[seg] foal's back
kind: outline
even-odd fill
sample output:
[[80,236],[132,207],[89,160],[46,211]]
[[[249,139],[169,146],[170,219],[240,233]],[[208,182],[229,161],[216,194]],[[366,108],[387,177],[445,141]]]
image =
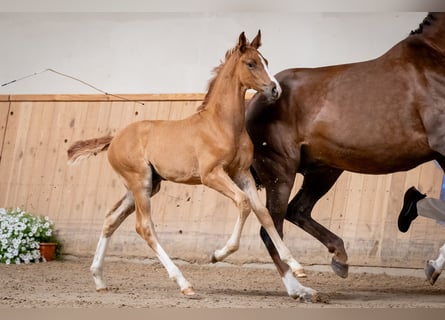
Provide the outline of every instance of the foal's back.
[[111,165],[118,173],[124,176],[136,173],[145,175],[147,168],[152,167],[162,179],[185,184],[201,184],[202,174],[219,164],[223,164],[229,174],[232,168],[244,167],[248,168],[251,162],[253,149],[249,136],[245,130],[235,134],[221,126],[221,122],[214,122],[211,114],[205,110],[201,110],[184,119],[178,120],[145,120],[132,123],[117,134],[112,141],[108,150],[108,157]]
[[200,137],[206,134],[205,121],[202,121],[197,115],[193,115],[187,118],[179,120],[147,120],[135,122],[126,127],[117,134],[112,141],[108,150],[108,156],[110,163],[117,172],[126,175],[125,171],[135,172],[144,171],[140,173],[146,172],[148,167],[152,167],[163,179],[185,183],[196,184],[200,183],[199,168],[199,164],[197,156],[197,152],[205,152],[205,145]]

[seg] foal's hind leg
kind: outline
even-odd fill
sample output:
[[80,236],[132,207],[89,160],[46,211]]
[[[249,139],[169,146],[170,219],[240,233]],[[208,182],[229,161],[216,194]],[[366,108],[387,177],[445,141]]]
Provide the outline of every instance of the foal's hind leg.
[[[155,253],[157,257],[166,269],[170,278],[176,282],[184,295],[193,295],[195,293],[191,285],[184,277],[180,270],[172,261],[159,243],[151,217],[150,196],[152,193],[151,178],[149,181],[141,180],[152,175],[150,173],[135,177],[127,180],[132,191],[135,200],[136,222],[136,231],[147,243]],[[148,167],[147,170],[151,170]]]
[[98,243],[93,261],[90,270],[94,279],[97,291],[106,290],[106,285],[103,279],[103,267],[104,259],[109,240],[114,232],[126,218],[129,215],[134,211],[134,201],[131,193],[127,192],[125,196],[120,201],[116,203],[114,207],[106,216],[103,226],[102,232]]

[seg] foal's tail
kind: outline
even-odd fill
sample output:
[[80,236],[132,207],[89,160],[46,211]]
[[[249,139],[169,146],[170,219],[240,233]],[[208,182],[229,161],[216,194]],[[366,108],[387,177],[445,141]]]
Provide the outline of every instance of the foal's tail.
[[98,138],[78,141],[72,144],[67,151],[68,157],[68,164],[74,164],[86,158],[97,155],[99,153],[107,150],[114,136],[105,136]]

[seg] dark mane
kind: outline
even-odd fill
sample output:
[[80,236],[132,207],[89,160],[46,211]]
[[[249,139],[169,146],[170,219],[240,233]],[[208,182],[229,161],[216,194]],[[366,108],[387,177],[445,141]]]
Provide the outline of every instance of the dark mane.
[[212,70],[213,75],[214,75],[209,81],[208,85],[208,89],[203,101],[199,107],[198,106],[197,111],[204,110],[208,102],[210,95],[221,70],[222,70],[225,64],[232,55],[236,50],[239,47],[236,47],[231,49],[226,52],[224,61],[221,61],[220,65],[219,65]]
[[431,25],[434,20],[436,20],[436,18],[432,13],[428,13],[428,14],[424,19],[417,29],[411,31],[409,35],[420,34],[422,33],[425,26],[427,26]]

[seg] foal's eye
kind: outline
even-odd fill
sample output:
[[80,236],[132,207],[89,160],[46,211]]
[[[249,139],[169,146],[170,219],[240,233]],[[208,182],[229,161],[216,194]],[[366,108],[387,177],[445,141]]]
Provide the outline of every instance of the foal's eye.
[[246,63],[248,68],[250,69],[254,69],[256,65],[255,62],[251,61],[247,62]]

